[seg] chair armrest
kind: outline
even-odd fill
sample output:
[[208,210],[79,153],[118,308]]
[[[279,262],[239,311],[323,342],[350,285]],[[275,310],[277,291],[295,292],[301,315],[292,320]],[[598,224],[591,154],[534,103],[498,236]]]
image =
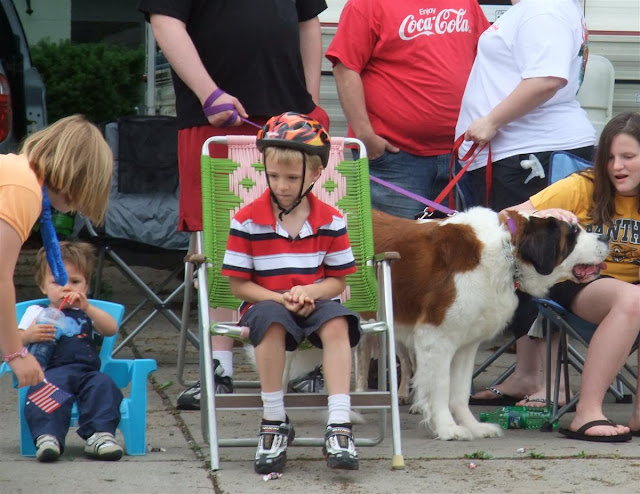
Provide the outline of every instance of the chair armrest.
[[386,252],[375,254],[374,259],[375,262],[391,261],[395,261],[401,259],[401,257],[399,253],[395,251],[388,251],[390,252]]
[[213,322],[210,327],[210,331],[212,335],[222,335],[237,339],[241,339],[247,341],[248,335],[243,327],[234,322]]
[[157,364],[155,360],[151,359],[112,359],[103,364],[101,371],[109,375],[115,382],[119,388],[125,388],[131,383],[132,390],[141,386],[146,387],[147,378],[149,373],[157,370]]

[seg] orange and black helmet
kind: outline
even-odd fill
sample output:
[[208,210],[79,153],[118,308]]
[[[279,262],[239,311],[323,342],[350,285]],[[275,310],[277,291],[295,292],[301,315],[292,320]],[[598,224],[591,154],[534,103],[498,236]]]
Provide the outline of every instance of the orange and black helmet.
[[311,155],[317,155],[321,158],[323,167],[327,166],[330,150],[330,137],[319,122],[306,115],[292,112],[287,112],[270,118],[257,134],[257,147],[263,153],[265,148],[270,146],[285,147],[299,150]]

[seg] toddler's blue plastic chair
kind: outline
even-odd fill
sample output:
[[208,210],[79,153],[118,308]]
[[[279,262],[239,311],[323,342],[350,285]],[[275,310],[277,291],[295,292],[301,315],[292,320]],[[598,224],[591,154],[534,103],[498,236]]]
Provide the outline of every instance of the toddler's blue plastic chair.
[[[157,362],[152,359],[113,359],[111,355],[117,338],[117,333],[110,337],[105,337],[100,350],[101,370],[112,378],[120,389],[130,386],[129,394],[123,400],[120,407],[121,420],[118,426],[124,439],[127,455],[146,455],[147,378],[149,374],[157,369]],[[24,409],[28,387],[21,387],[19,392],[20,441],[21,455],[26,456],[36,456],[36,449],[28,425],[24,416]],[[125,308],[121,304],[91,299],[90,303],[110,314],[116,321],[119,327],[123,318]],[[28,307],[32,305],[48,305],[49,301],[46,298],[16,303],[17,320],[20,320]],[[77,426],[78,414],[77,405],[74,403],[72,411],[71,426]],[[7,372],[12,372],[8,364],[4,363],[0,367],[0,376]],[[18,385],[14,375],[14,386]]]

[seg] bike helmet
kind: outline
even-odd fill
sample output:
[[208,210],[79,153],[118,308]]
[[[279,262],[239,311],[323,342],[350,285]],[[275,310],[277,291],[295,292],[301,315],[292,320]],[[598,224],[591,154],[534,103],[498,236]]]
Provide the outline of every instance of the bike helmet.
[[285,147],[299,150],[308,154],[320,156],[323,167],[327,166],[330,150],[330,137],[319,122],[306,115],[292,112],[287,112],[278,116],[272,117],[257,133],[257,147],[263,153],[265,148],[270,146]]
[[314,184],[313,182],[305,191],[304,186],[306,170],[306,154],[320,156],[323,168],[327,166],[330,150],[330,142],[329,137],[319,122],[305,115],[292,112],[287,112],[278,116],[272,117],[259,131],[257,135],[257,147],[263,154],[266,147],[283,147],[298,150],[302,153],[302,181],[297,200],[288,208],[282,207],[273,191],[269,182],[269,175],[266,174],[267,183],[271,192],[271,198],[280,211],[279,216],[280,220],[286,215],[292,212],[310,192]]

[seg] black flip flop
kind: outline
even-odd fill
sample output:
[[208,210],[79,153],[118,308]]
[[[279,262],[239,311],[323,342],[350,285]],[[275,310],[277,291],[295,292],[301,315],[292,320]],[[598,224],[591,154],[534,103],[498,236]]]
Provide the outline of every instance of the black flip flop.
[[586,431],[595,426],[604,425],[613,426],[617,425],[609,420],[600,419],[589,422],[585,424],[579,429],[577,431],[573,431],[567,428],[559,428],[558,432],[568,438],[578,440],[594,442],[605,442],[609,443],[618,442],[626,442],[630,441],[632,437],[632,433],[614,435],[602,436],[589,435],[585,434]]
[[631,429],[630,434],[635,437],[640,437],[640,429],[638,430],[632,430]]
[[522,398],[517,398],[506,394],[502,392],[498,389],[494,387],[487,387],[486,390],[490,391],[497,396],[494,398],[476,398],[470,397],[469,401],[469,405],[476,406],[514,406],[516,402],[520,401]]

